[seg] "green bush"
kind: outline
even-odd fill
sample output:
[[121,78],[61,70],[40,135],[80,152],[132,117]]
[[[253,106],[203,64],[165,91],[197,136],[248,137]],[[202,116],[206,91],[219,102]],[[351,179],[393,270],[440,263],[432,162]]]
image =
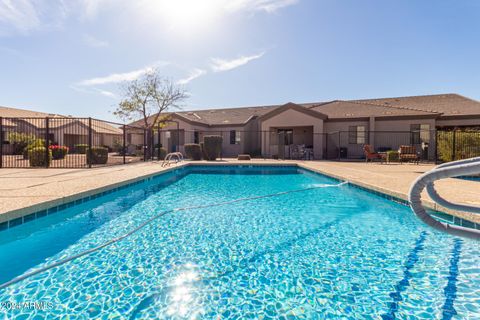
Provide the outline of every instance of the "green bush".
[[204,138],[203,147],[203,151],[205,159],[209,161],[215,161],[217,157],[219,157],[221,153],[223,140],[222,136],[217,136],[211,135],[213,136],[205,136]]
[[201,160],[202,158],[202,150],[200,144],[185,144],[185,153],[187,158],[194,160]]
[[45,147],[45,140],[43,139],[35,139],[31,141],[30,142],[24,149],[23,152],[23,159],[27,160],[29,157],[29,151],[34,148],[41,147]]
[[52,145],[48,147],[52,152],[53,159],[55,160],[64,159],[67,154],[68,154],[69,148],[65,146],[54,145]]
[[[437,150],[440,161],[446,162],[480,156],[480,131],[439,131],[437,135]],[[455,136],[455,144],[454,141],[454,134]]]
[[[29,144],[36,140],[36,136],[33,134],[29,134],[17,132],[9,132],[7,136],[7,140],[13,145],[13,154],[17,155],[21,155]],[[27,157],[24,158],[28,158],[28,155]]]
[[399,160],[399,153],[398,151],[390,150],[386,152],[386,161],[389,162],[398,162]]
[[34,147],[34,148],[28,150],[28,156],[29,162],[31,167],[47,167],[47,162],[49,167],[50,166],[52,159],[52,154],[51,150],[48,150],[48,160],[46,156],[47,149],[44,147]]
[[88,149],[88,144],[76,144],[75,143],[74,148],[75,153],[80,154],[86,154]]
[[167,154],[167,150],[164,148],[160,147],[160,154],[158,154],[158,147],[155,151],[155,156],[158,156],[159,158],[159,160],[164,160]]
[[103,147],[92,147],[89,153],[87,148],[87,164],[106,164],[108,160],[108,149]]

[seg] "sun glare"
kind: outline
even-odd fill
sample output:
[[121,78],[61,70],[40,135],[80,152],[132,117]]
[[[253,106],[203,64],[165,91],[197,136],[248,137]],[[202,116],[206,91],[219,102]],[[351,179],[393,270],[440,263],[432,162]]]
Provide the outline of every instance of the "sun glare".
[[168,25],[170,27],[176,29],[181,29],[202,28],[209,27],[220,14],[222,10],[221,2],[217,0],[163,0],[159,1],[155,1],[154,7],[155,15]]

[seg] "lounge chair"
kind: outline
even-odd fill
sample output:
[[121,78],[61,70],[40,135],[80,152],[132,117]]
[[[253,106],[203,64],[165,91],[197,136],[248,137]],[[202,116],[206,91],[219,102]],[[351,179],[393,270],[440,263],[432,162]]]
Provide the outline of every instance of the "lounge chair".
[[407,145],[401,145],[399,149],[399,156],[400,162],[406,161],[409,162],[413,162],[417,164],[419,163],[420,158],[418,153],[416,150],[415,146]]
[[366,162],[372,161],[375,159],[380,159],[381,163],[382,161],[382,164],[385,159],[386,155],[375,152],[372,146],[370,145],[365,145],[364,144],[363,149],[365,156]]

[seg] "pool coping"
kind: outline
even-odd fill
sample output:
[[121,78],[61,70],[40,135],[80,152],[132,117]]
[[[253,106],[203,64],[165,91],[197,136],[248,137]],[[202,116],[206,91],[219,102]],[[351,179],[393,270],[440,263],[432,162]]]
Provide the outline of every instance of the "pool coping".
[[[325,172],[320,169],[306,166],[301,163],[263,163],[203,162],[199,163],[185,162],[177,165],[173,167],[165,168],[161,170],[111,184],[40,203],[3,213],[0,216],[0,231],[24,224],[25,223],[89,201],[100,197],[132,186],[146,181],[154,177],[160,176],[172,171],[192,166],[224,166],[247,167],[295,167],[331,178],[340,181],[346,181],[342,176]],[[380,196],[392,201],[405,205],[409,205],[406,195],[384,188],[356,181],[348,181],[351,186],[355,187]],[[435,217],[445,222],[455,224],[480,230],[480,224],[468,220],[451,213],[445,212],[448,210],[439,210],[435,204],[427,201],[422,201],[427,208],[432,210]]]

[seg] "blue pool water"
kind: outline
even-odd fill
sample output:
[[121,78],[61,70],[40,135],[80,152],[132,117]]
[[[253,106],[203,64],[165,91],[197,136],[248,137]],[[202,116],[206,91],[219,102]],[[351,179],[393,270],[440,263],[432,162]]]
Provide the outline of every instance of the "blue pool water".
[[[84,318],[127,319],[167,318],[176,319],[437,319],[480,319],[480,244],[472,240],[457,238],[428,228],[415,218],[408,207],[326,177],[294,168],[198,168],[183,169],[7,230],[0,232],[0,283],[7,281],[26,272],[94,247],[131,230],[153,216],[170,209],[216,203],[291,190],[319,187],[307,191],[236,202],[228,205],[169,212],[131,236],[93,253],[31,277],[0,291],[0,301],[6,318],[51,318],[62,315]],[[39,308],[4,308],[26,302],[45,303]]]

